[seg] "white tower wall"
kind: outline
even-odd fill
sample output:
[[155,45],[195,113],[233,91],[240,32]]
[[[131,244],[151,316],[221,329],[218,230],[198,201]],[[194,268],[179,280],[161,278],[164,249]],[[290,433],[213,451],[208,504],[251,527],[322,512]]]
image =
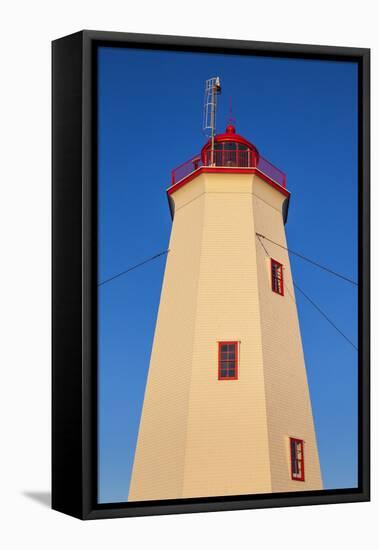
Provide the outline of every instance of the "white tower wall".
[[[281,296],[271,292],[270,262],[256,236],[258,232],[286,245],[282,212],[285,196],[257,175],[230,173],[203,173],[173,193],[175,212],[151,358],[128,500],[142,500],[264,493],[316,489],[322,489],[321,477],[289,260],[287,252],[271,244],[270,253],[284,265],[285,293]],[[218,341],[239,341],[238,380],[218,380]],[[306,474],[304,483],[292,480],[290,470],[289,437],[303,438]]]

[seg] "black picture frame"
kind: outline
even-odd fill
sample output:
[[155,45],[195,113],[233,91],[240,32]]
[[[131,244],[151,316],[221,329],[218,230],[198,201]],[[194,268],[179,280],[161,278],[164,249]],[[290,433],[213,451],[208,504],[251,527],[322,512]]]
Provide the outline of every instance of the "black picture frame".
[[[370,49],[169,36],[93,31],[85,30],[52,42],[52,90],[53,100],[52,145],[53,223],[52,360],[52,508],[81,519],[90,519],[165,514],[368,501],[370,497],[370,199]],[[359,387],[358,488],[258,495],[104,504],[97,504],[97,197],[97,87],[96,48],[103,46],[267,56],[346,61],[356,61],[359,68],[359,166],[358,181],[359,271],[358,284],[359,306]]]

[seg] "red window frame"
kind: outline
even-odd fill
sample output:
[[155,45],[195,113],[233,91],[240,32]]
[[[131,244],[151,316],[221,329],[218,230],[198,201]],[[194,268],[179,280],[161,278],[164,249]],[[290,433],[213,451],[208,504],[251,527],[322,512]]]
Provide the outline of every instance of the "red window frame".
[[[238,379],[238,341],[222,341],[218,343],[218,380],[234,380]],[[224,346],[225,348],[227,345],[227,350],[221,348]]]
[[304,441],[300,439],[290,437],[290,451],[291,473],[291,479],[295,481],[305,481],[304,455]]
[[284,297],[284,291],[283,268],[283,264],[271,258],[271,281],[272,291]]

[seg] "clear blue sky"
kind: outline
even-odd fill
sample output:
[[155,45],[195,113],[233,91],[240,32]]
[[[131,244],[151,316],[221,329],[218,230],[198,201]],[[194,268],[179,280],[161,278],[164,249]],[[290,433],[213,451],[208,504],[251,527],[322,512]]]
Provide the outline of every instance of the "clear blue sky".
[[[223,131],[226,124],[231,95],[237,131],[255,144],[263,155],[287,174],[287,185],[292,195],[286,228],[289,247],[357,281],[357,65],[350,63],[105,48],[99,54],[99,282],[168,247],[171,223],[165,190],[169,186],[171,169],[196,154],[204,143],[201,127],[204,80],[219,75],[223,88],[218,111],[218,131]],[[99,502],[126,501],[166,257],[162,257],[99,288]],[[325,488],[354,487],[357,482],[357,353],[297,292],[297,301],[324,483]],[[292,256],[291,261],[294,280],[330,317],[353,342],[357,344],[357,293],[354,287]],[[274,245],[267,244],[268,251],[275,257]]]

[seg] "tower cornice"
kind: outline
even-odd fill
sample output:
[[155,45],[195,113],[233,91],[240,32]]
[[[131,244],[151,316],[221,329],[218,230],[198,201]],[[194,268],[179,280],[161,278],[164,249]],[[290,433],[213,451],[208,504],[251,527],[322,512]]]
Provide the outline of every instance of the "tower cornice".
[[168,188],[166,193],[170,196],[182,187],[203,173],[218,173],[241,174],[256,174],[263,180],[280,192],[287,198],[290,197],[290,193],[284,186],[280,185],[256,167],[243,168],[243,167],[232,168],[226,167],[202,166],[191,173]]

